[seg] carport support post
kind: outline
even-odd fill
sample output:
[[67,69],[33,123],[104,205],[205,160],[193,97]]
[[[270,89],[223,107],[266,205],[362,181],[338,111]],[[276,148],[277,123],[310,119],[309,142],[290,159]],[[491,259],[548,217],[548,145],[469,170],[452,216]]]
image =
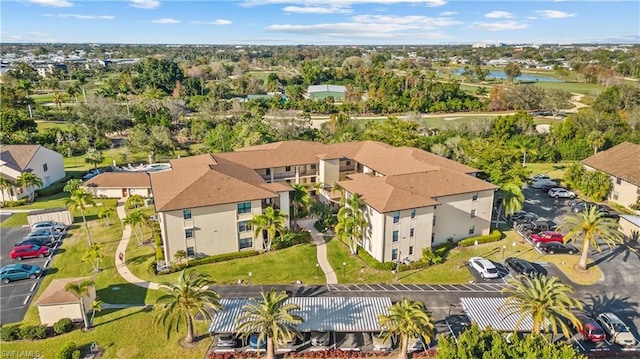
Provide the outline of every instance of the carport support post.
[[319,277],[319,265],[320,267],[319,263],[316,263],[316,277]]
[[502,248],[502,259],[504,259],[505,255],[506,245],[503,245]]
[[512,241],[512,255],[515,255],[516,244],[515,240],[513,243]]

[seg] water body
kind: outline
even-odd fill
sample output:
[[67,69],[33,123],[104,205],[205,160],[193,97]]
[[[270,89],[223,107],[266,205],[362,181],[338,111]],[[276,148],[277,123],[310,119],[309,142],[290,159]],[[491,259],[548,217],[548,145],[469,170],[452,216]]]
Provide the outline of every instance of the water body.
[[[515,80],[523,82],[563,82],[565,81],[555,78],[551,77],[534,75],[528,74],[523,74],[515,79]],[[487,79],[506,79],[506,75],[503,71],[499,71],[491,70],[487,76]],[[456,75],[461,75],[465,69],[460,68],[455,71]]]

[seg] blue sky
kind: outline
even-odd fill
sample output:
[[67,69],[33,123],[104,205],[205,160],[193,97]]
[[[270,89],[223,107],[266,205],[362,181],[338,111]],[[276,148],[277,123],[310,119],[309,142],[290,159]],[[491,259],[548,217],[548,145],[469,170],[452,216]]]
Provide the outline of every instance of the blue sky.
[[533,1],[385,0],[244,0],[230,1],[125,0],[115,1],[33,0],[3,0],[1,4],[1,42],[133,43],[186,44],[257,44],[276,45],[315,44],[324,45],[347,44],[451,44],[487,42],[526,43],[640,42],[640,1]]

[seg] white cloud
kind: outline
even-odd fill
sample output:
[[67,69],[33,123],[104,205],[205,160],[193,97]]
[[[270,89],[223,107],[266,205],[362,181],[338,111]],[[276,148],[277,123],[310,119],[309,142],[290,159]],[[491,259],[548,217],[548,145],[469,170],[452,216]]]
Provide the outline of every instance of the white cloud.
[[562,18],[566,18],[575,16],[578,14],[573,13],[569,13],[561,11],[553,10],[539,10],[534,12],[545,18],[557,19]]
[[0,41],[4,42],[8,42],[20,40],[22,39],[22,37],[18,35],[14,35],[7,33],[3,31],[0,31]]
[[28,0],[28,2],[44,6],[53,7],[73,7],[72,3],[66,0]]
[[47,37],[51,35],[49,33],[41,32],[29,32],[28,35],[38,37]]
[[432,29],[445,26],[449,26],[461,24],[461,22],[459,21],[441,17],[436,18],[432,18],[425,16],[414,15],[410,16],[380,15],[358,15],[351,18],[356,22],[361,23],[369,23],[392,24],[405,26],[409,29]]
[[487,18],[512,18],[514,17],[512,13],[504,11],[492,11],[490,12],[485,14],[484,16]]
[[290,5],[317,6],[322,6],[326,7],[337,6],[343,8],[348,8],[352,5],[357,4],[369,4],[388,5],[404,3],[408,4],[423,5],[431,7],[438,7],[447,4],[447,0],[245,0],[239,4],[240,6],[247,7],[262,5],[285,4]]
[[440,16],[451,16],[459,14],[457,13],[459,12],[451,11],[447,11],[440,13]]
[[130,0],[130,6],[142,9],[153,9],[157,8],[160,4],[160,1],[156,0]]
[[228,25],[232,23],[232,21],[224,19],[217,19],[214,21],[191,21],[191,24],[195,24],[214,25]]
[[114,17],[116,16],[106,15],[93,15],[71,14],[44,14],[44,16],[51,17],[65,18],[86,19],[111,20],[116,18]]
[[468,27],[468,29],[477,30],[493,31],[516,30],[524,29],[528,28],[528,24],[523,23],[519,23],[515,21],[504,21],[500,22],[477,22],[472,25]]
[[322,14],[345,13],[351,13],[351,10],[352,9],[338,6],[327,6],[329,7],[321,6],[287,6],[283,8],[283,11],[288,13],[311,14]]
[[150,21],[153,23],[160,24],[176,24],[180,23],[180,21],[172,18],[161,18],[159,19],[154,20]]

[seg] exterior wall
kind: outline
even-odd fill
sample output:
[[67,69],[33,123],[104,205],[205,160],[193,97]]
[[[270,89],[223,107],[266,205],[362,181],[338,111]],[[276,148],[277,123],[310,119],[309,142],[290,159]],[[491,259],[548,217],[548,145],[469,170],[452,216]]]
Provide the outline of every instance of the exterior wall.
[[[477,193],[478,197],[476,201],[472,201],[474,193],[468,193],[436,198],[442,204],[437,206],[434,212],[436,219],[433,229],[435,236],[432,245],[434,246],[446,242],[449,237],[456,241],[466,238],[481,235],[485,235],[490,233],[490,224],[492,212],[494,192],[490,190]],[[476,211],[476,216],[472,218],[470,213],[474,208]],[[474,232],[469,234],[471,227],[474,227]]]
[[281,212],[282,212],[287,215],[287,219],[285,223],[286,227],[290,228],[290,205],[290,199],[289,192],[280,192],[279,194],[280,208]]
[[[38,176],[43,182],[43,189],[49,186],[53,183],[65,177],[65,173],[62,155],[56,152],[41,146],[30,161],[26,168],[32,170],[34,174]],[[44,171],[43,167],[46,163],[47,171]]]
[[[633,223],[630,219],[626,218],[628,216],[621,216],[619,220],[619,231],[629,238],[638,240],[640,236],[640,225]],[[640,223],[640,217],[634,216],[629,217],[635,217],[636,223]]]
[[69,318],[75,321],[83,321],[82,317],[80,305],[79,303],[68,303],[70,304],[50,305],[39,305],[38,308],[40,319],[41,324],[51,326],[59,320],[63,318]]
[[34,224],[39,222],[52,220],[52,221],[64,223],[67,226],[73,223],[74,219],[70,211],[64,208],[57,210],[47,210],[43,213],[39,211],[33,212],[27,215],[28,222],[30,227]]
[[261,169],[256,170],[256,173],[262,177],[265,181],[269,183],[281,181],[287,181],[298,183],[312,183],[311,178],[316,178],[318,174],[318,165],[314,163],[315,164],[307,164]]
[[[627,179],[615,177],[610,175],[610,180],[612,184],[612,189],[607,198],[611,201],[615,202],[628,208],[633,204],[635,204],[637,199],[640,194],[640,187],[629,182],[627,182]],[[594,168],[584,165],[585,169],[590,170],[595,170]]]
[[340,169],[340,159],[331,159],[329,160],[320,160],[319,167],[319,182],[322,182],[329,186],[331,186],[335,183],[339,181]]
[[[399,221],[394,224],[394,212],[385,213],[378,217],[384,221],[384,230],[380,233],[384,233],[384,244],[381,248],[382,256],[377,259],[383,262],[411,260],[419,260],[422,255],[422,249],[431,247],[431,236],[433,216],[433,206],[416,208],[416,214],[415,218],[411,218],[412,209],[399,211]],[[393,242],[394,231],[398,231],[398,240]],[[394,250],[397,254],[397,258],[393,260],[393,254]],[[411,237],[411,229],[414,228],[414,235]]]
[[88,187],[84,187],[86,192],[90,192],[97,198],[123,198],[123,192],[129,196],[134,195],[139,195],[146,198],[150,198],[150,188],[110,188]]
[[324,99],[330,96],[332,96],[333,97],[335,101],[342,100],[344,100],[345,96],[344,92],[325,91],[321,91],[319,92],[313,92],[309,94],[309,97],[314,100]]

